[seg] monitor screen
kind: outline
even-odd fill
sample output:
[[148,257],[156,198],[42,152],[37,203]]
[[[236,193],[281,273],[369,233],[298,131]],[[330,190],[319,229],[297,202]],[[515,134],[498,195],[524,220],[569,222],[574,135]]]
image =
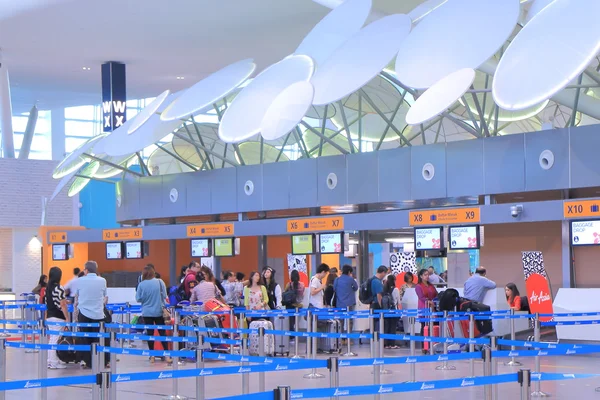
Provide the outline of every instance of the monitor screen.
[[213,240],[214,244],[214,256],[219,257],[230,257],[234,256],[234,238],[220,238]]
[[600,245],[600,220],[590,220],[586,221],[571,221],[571,246],[579,246]]
[[341,233],[327,233],[319,235],[319,249],[322,254],[328,254],[343,253],[343,232]]
[[136,241],[132,242],[126,242],[125,245],[125,258],[130,259],[142,259],[144,255],[143,252],[143,242],[141,241]]
[[191,239],[191,257],[209,257],[212,255],[211,241],[210,239]]
[[415,244],[415,250],[438,250],[443,248],[443,227],[430,227],[428,228],[415,228],[414,232],[415,238],[414,242]]
[[69,244],[53,244],[52,247],[52,260],[55,261],[65,261],[69,259]]
[[303,235],[292,235],[292,255],[307,255],[315,253],[315,236],[312,234],[307,234]]
[[480,246],[480,230],[478,225],[473,226],[457,226],[449,228],[449,236],[448,240],[450,249],[455,250],[478,249]]
[[121,242],[107,242],[106,245],[106,256],[107,260],[114,260],[123,258],[123,243]]

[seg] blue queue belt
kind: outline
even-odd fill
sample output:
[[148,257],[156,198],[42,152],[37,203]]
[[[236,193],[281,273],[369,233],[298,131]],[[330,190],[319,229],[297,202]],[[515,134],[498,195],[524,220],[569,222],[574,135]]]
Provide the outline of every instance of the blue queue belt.
[[[263,392],[248,394],[244,394],[243,396],[244,400],[273,400],[274,398],[274,392],[272,391],[266,391],[268,392]],[[240,400],[241,395],[237,395],[235,396],[231,396],[211,399],[208,400]]]
[[372,395],[396,393],[435,390],[467,387],[518,382],[518,373],[512,373],[497,376],[466,378],[420,382],[389,384],[370,385],[364,386],[350,386],[334,388],[323,388],[296,390],[291,390],[291,399],[306,399],[330,397],[339,397],[365,395]]
[[127,355],[143,356],[166,357],[171,357],[192,358],[196,356],[196,351],[185,351],[151,350],[136,349],[124,348],[118,348],[98,346],[97,350],[98,352]]
[[16,342],[6,342],[5,345],[8,348],[26,349],[47,350],[53,350],[76,351],[80,351],[87,352],[91,351],[91,346],[87,345],[61,345],[39,344],[28,343]]
[[50,330],[46,331],[47,336],[48,335],[63,336],[67,337],[88,338],[110,338],[110,333],[92,332],[82,332],[60,331],[55,331]]
[[438,343],[444,343],[453,344],[451,343],[461,344],[490,345],[490,339],[485,337],[479,338],[459,338],[423,336],[396,335],[388,334],[381,334],[379,338],[384,339],[398,340],[409,341],[421,342]]
[[49,321],[44,321],[45,325],[49,327],[51,326],[72,327],[76,327],[95,328],[99,328],[100,324],[98,323],[85,323],[65,322],[61,322],[55,321],[57,322]]
[[203,354],[205,359],[225,361],[246,362],[262,364],[301,364],[309,367],[306,368],[326,368],[328,363],[326,359],[315,360],[305,359],[283,358],[265,357],[257,356],[235,355],[210,352],[204,352]]
[[497,342],[498,345],[502,345],[519,347],[530,348],[552,349],[565,350],[582,350],[592,352],[600,352],[600,345],[588,345],[566,344],[560,344],[539,342],[521,341],[516,341],[501,339],[500,338]]
[[31,326],[36,326],[38,325],[38,321],[33,321],[15,320],[0,320],[0,324],[12,325]]
[[554,321],[540,322],[541,326],[564,326],[585,325],[596,325],[600,324],[600,320],[585,320],[583,321]]
[[517,357],[524,357],[547,356],[558,356],[582,354],[589,354],[596,353],[600,352],[600,348],[590,349],[551,349],[529,350],[524,350],[492,351],[492,357],[500,358]]
[[129,340],[152,341],[170,342],[185,343],[196,343],[198,338],[190,337],[183,337],[161,336],[140,335],[134,334],[122,334],[116,333],[116,340],[123,339]]
[[338,360],[338,367],[344,367],[368,366],[379,365],[393,365],[410,364],[427,363],[445,361],[467,360],[474,359],[481,359],[481,354],[476,352],[471,353],[444,354],[436,355],[411,356],[403,357],[368,358],[364,359],[342,359]]
[[34,334],[34,335],[41,334],[41,330],[27,329],[0,329],[0,333],[12,334],[23,335],[23,334],[27,335]]
[[13,381],[0,382],[0,391],[4,391],[28,389],[37,389],[47,387],[68,386],[88,384],[95,384],[97,379],[95,375],[86,375],[82,376],[72,376],[60,378],[36,379]]
[[106,329],[119,329],[123,328],[127,329],[150,330],[173,330],[173,325],[149,325],[141,324],[143,325],[131,324],[108,323],[104,325]]

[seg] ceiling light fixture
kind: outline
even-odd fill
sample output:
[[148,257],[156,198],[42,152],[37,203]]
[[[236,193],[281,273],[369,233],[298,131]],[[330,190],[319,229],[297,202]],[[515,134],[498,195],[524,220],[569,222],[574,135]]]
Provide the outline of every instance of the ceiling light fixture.
[[410,237],[397,237],[395,238],[385,238],[385,241],[389,243],[414,243],[414,238]]
[[186,78],[182,76],[177,76],[176,79],[179,80],[183,80]]
[[91,67],[88,67],[84,66],[81,68],[85,71],[90,71],[91,69]]

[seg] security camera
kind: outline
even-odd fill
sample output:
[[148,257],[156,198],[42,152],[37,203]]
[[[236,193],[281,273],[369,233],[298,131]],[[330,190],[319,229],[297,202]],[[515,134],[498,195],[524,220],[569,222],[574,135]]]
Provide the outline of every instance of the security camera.
[[510,210],[511,212],[511,216],[514,218],[519,218],[523,211],[523,206],[521,205],[514,205],[516,206],[511,206]]

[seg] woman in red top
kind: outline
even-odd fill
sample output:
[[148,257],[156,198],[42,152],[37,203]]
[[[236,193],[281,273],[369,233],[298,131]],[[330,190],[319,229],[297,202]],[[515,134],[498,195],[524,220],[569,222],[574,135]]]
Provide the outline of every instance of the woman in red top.
[[509,307],[515,311],[521,311],[521,302],[520,293],[516,285],[511,282],[506,285],[505,289],[505,293],[507,301]]
[[[418,298],[418,309],[429,309],[434,304],[433,300],[437,295],[437,291],[434,286],[429,283],[429,273],[427,269],[421,269],[418,274],[418,284],[414,287]],[[424,331],[427,322],[421,322],[421,328],[420,332],[421,336],[425,336]],[[429,335],[432,335],[432,332],[429,332]],[[425,352],[424,347],[422,352]]]

